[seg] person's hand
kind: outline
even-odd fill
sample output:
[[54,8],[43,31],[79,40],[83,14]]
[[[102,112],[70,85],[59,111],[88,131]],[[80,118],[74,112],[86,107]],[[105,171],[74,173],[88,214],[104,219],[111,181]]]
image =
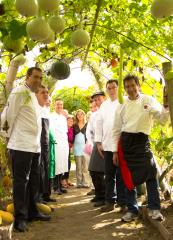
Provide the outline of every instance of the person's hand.
[[116,152],[114,152],[113,155],[113,164],[116,166],[118,166],[119,161],[118,157],[118,153]]
[[101,143],[97,143],[97,148],[99,153],[102,158],[104,158],[103,151],[103,147]]
[[168,88],[164,87],[163,92],[163,106],[166,108],[168,108],[168,94],[167,89]]

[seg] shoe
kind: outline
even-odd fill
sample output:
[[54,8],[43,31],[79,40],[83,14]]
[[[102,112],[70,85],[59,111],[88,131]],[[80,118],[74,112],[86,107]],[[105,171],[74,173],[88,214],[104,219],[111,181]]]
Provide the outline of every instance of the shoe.
[[59,189],[55,190],[54,191],[55,194],[62,195],[63,194],[61,190]]
[[62,188],[59,190],[63,193],[67,193],[68,191],[66,189]]
[[81,188],[89,189],[88,188],[90,187],[86,185],[82,185]]
[[102,201],[99,201],[94,204],[94,207],[99,207],[105,205],[105,203],[102,199]]
[[17,232],[24,232],[28,231],[28,228],[25,221],[21,221],[17,222],[14,222],[14,231]]
[[62,187],[64,188],[68,188],[68,184],[66,179],[63,179],[61,182]]
[[130,222],[136,219],[137,219],[138,215],[134,213],[130,212],[128,212],[120,219],[125,222]]
[[48,215],[42,214],[43,213],[39,213],[36,215],[28,218],[28,220],[29,222],[34,221],[48,221],[52,218]]
[[121,205],[120,208],[119,212],[125,214],[128,210],[127,206],[125,205]]
[[95,190],[94,189],[90,189],[92,190],[87,193],[88,196],[93,195],[95,194]]
[[99,210],[102,212],[109,212],[114,210],[115,206],[115,204],[114,203],[110,203],[106,202],[105,205],[106,206],[104,206]]
[[154,220],[163,221],[164,219],[163,215],[161,214],[160,210],[150,210],[152,209],[148,210],[148,215]]
[[44,198],[44,200],[46,203],[49,202],[57,202],[56,199],[50,198]]
[[74,184],[70,182],[67,182],[68,186],[74,186]]
[[98,202],[99,200],[95,197],[91,199],[90,202]]

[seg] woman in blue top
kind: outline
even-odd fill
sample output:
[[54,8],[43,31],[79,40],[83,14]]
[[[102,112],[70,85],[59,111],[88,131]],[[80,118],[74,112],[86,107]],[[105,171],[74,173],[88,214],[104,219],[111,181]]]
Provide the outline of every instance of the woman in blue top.
[[77,188],[81,188],[84,187],[84,188],[88,187],[88,166],[87,161],[84,156],[84,149],[86,141],[86,125],[87,127],[86,120],[86,116],[84,111],[80,109],[78,110],[77,111],[75,117],[76,122],[74,125],[74,143],[73,147],[75,160],[76,162],[76,172],[77,184]]

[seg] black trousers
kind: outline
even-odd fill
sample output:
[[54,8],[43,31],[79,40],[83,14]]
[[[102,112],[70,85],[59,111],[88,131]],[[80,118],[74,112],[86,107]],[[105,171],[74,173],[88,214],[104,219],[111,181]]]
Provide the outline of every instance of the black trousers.
[[69,179],[69,177],[71,166],[70,152],[69,150],[68,164],[68,172],[65,172],[62,176],[62,180],[67,179]]
[[49,146],[47,145],[43,145],[42,143],[41,147],[40,164],[40,182],[39,195],[39,199],[41,200],[49,197],[49,179]]
[[58,176],[57,174],[53,180],[53,187],[54,191],[61,190],[62,185],[61,187],[62,174],[59,174]]
[[105,200],[105,185],[104,172],[102,172],[90,171],[90,175],[92,179],[93,184],[95,189],[95,196],[97,200]]
[[105,201],[109,203],[113,203],[117,202],[120,205],[126,205],[126,188],[125,188],[123,180],[122,180],[120,168],[114,165],[113,162],[113,153],[109,151],[104,151],[105,165]]
[[15,222],[17,222],[21,220],[27,220],[28,218],[36,216],[38,213],[37,206],[36,208],[36,203],[38,199],[39,185],[39,153],[34,153],[14,150],[10,150],[10,156],[12,160],[13,180],[13,198],[14,202],[15,218]]

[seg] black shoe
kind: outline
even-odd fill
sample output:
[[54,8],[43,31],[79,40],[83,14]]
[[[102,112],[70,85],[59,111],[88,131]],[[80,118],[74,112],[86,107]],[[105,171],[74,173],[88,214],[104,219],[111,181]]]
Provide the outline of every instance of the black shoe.
[[85,195],[91,196],[89,195],[94,195],[95,194],[95,190],[94,189],[90,189],[92,190],[90,191]]
[[60,191],[63,193],[67,193],[68,192],[65,188],[61,188]]
[[94,207],[99,207],[105,205],[105,203],[102,199],[102,201],[99,201],[94,204]]
[[28,228],[25,221],[18,221],[20,222],[15,222],[14,225],[14,231],[21,232],[29,231],[28,230]]
[[99,200],[95,197],[91,199],[90,202],[98,202]]
[[57,202],[56,199],[50,198],[44,198],[44,200],[46,203],[49,202]]
[[43,213],[39,213],[36,215],[28,218],[28,221],[31,221],[29,222],[34,221],[48,221],[52,218],[48,215],[42,214]]
[[61,190],[59,189],[55,190],[54,191],[55,194],[62,195],[63,194]]

